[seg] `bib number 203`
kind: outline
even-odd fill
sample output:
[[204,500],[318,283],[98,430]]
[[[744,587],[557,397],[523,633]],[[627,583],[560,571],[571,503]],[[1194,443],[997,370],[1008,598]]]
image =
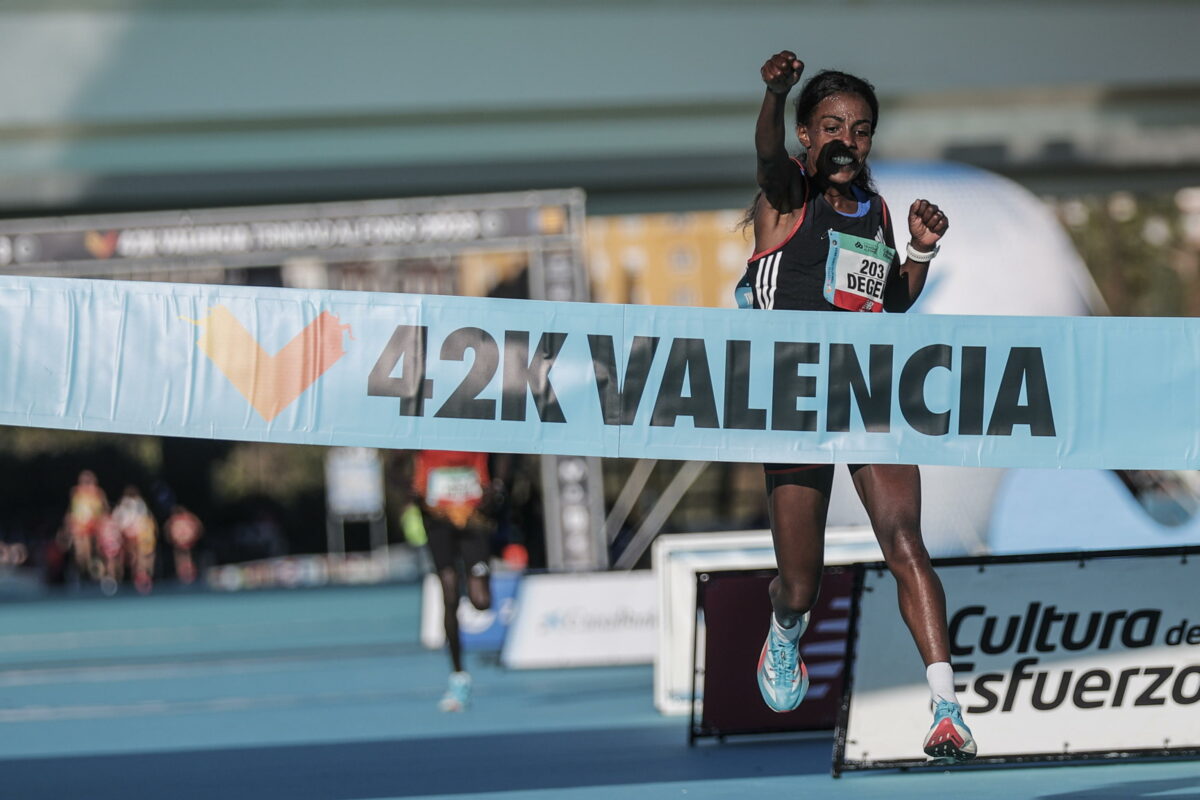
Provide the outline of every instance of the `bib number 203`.
[[861,262],[859,273],[868,277],[882,280],[886,277],[888,265],[882,262],[876,260],[863,258]]

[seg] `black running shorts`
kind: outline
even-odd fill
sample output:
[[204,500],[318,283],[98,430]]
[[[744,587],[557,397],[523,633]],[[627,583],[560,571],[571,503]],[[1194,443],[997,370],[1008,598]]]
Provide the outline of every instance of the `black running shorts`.
[[[835,468],[834,464],[782,464],[766,463],[764,467],[768,495],[779,485],[795,485],[815,489],[828,496],[831,491]],[[852,464],[847,466],[852,476],[865,465],[861,464]]]
[[464,529],[458,529],[445,519],[428,514],[424,517],[429,551],[436,571],[440,571],[447,568],[456,568],[460,562],[463,566],[467,575],[478,574],[479,569],[476,565],[481,565],[485,575],[489,561],[490,553],[490,532],[486,527],[469,523]]

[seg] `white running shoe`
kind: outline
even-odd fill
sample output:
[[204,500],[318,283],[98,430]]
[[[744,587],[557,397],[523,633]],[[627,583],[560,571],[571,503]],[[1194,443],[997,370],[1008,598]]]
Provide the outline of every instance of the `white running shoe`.
[[470,703],[472,681],[468,672],[451,672],[447,690],[439,702],[439,709],[444,712],[463,712]]
[[766,705],[774,711],[782,713],[794,710],[804,698],[809,685],[808,673],[799,653],[799,638],[807,627],[809,615],[805,614],[798,623],[800,628],[794,640],[786,636],[777,629],[773,614],[771,625],[758,662],[757,675],[759,687]]

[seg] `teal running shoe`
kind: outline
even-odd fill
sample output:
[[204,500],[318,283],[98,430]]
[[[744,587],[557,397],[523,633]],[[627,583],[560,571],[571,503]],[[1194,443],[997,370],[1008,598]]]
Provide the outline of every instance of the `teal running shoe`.
[[758,662],[757,677],[760,690],[765,704],[775,712],[782,713],[794,710],[804,698],[809,685],[808,672],[799,654],[799,637],[807,626],[808,618],[806,613],[799,622],[800,630],[795,640],[789,639],[778,631],[773,619]]
[[959,704],[939,698],[934,711],[934,722],[925,740],[923,749],[928,756],[941,763],[962,763],[973,759],[977,754],[977,745],[970,730],[963,721]]
[[439,702],[439,709],[444,712],[462,712],[469,706],[472,682],[470,675],[466,672],[451,672],[447,690]]

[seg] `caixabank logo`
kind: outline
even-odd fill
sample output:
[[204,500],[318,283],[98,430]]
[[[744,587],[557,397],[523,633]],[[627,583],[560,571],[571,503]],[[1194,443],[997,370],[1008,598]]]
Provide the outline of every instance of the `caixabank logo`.
[[187,320],[201,329],[196,345],[226,377],[265,421],[270,422],[304,393],[345,354],[344,339],[350,332],[351,325],[340,323],[338,317],[324,311],[297,333],[277,353],[269,354],[254,336],[227,307],[218,304],[210,308],[208,315],[199,320]]

